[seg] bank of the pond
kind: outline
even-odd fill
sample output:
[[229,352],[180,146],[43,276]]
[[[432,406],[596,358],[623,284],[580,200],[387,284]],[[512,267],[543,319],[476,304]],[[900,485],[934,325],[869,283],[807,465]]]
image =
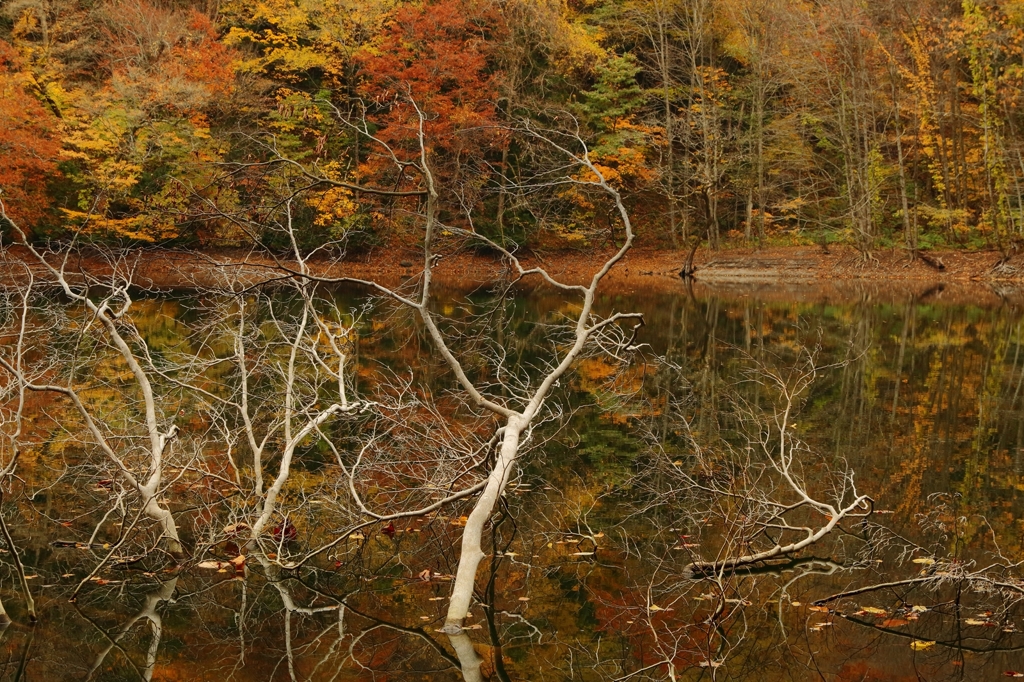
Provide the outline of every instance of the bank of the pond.
[[[738,293],[829,300],[863,299],[898,292],[900,297],[967,298],[979,303],[1024,297],[1024,254],[1007,257],[996,251],[933,251],[915,259],[903,249],[876,251],[867,256],[850,247],[834,246],[829,249],[802,247],[700,249],[695,256],[696,276],[692,284],[721,293]],[[131,269],[135,283],[142,287],[168,289],[219,286],[229,281],[256,282],[272,277],[277,264],[265,255],[239,249],[202,251],[147,248],[119,253],[117,259],[120,270]],[[677,274],[687,255],[683,251],[635,249],[608,275],[605,291],[614,293],[665,292],[678,290],[684,285]],[[375,281],[392,287],[411,282],[420,272],[420,258],[414,251],[378,250],[339,259],[320,259],[312,264],[315,273],[327,277],[346,277]],[[466,251],[441,258],[436,267],[436,281],[447,287],[470,289],[492,282],[506,266],[494,255]],[[525,267],[543,266],[555,277],[572,284],[587,283],[602,260],[613,252],[610,248],[538,254],[524,251],[521,261]],[[110,259],[99,252],[79,252],[64,264],[70,270],[101,276],[110,272]],[[2,251],[4,279],[16,278],[30,261],[21,249],[12,248]]]

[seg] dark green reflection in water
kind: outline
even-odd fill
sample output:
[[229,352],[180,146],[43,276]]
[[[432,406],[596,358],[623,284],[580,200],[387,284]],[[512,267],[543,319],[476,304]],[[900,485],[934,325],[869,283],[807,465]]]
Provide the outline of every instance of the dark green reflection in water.
[[[41,489],[30,510],[4,509],[24,520],[17,531],[42,618],[35,630],[22,627],[13,573],[3,573],[4,600],[16,622],[3,632],[0,674],[4,679],[324,680],[421,679],[561,680],[676,679],[992,679],[1024,666],[1021,613],[1004,598],[943,586],[936,590],[901,587],[860,595],[841,602],[842,615],[808,608],[813,600],[875,582],[911,579],[930,566],[909,559],[931,555],[984,566],[1023,560],[1020,491],[1024,469],[1024,357],[1019,310],[917,302],[825,304],[760,302],[752,298],[694,298],[681,294],[623,297],[615,305],[645,311],[644,341],[679,369],[638,375],[650,406],[617,405],[600,386],[601,366],[592,364],[566,387],[566,402],[580,407],[558,439],[531,457],[494,528],[493,551],[498,557],[482,580],[468,645],[434,632],[443,621],[447,581],[417,577],[425,568],[443,576],[454,571],[461,510],[400,526],[393,537],[376,530],[343,556],[291,574],[261,566],[177,574],[151,564],[107,571],[72,605],[66,598],[93,564],[81,549],[53,547],[60,501]],[[691,580],[681,571],[689,556],[715,546],[716,528],[702,528],[685,507],[688,493],[656,505],[657,477],[642,477],[649,457],[640,433],[649,429],[662,438],[667,453],[685,459],[691,446],[663,408],[670,397],[680,400],[696,439],[712,449],[738,440],[729,405],[737,397],[767,410],[774,396],[743,378],[756,362],[783,364],[810,346],[829,367],[813,384],[796,419],[796,433],[820,456],[814,467],[848,463],[891,531],[929,550],[901,558],[893,544],[868,554],[856,528],[836,535],[790,564],[732,576],[720,583]],[[525,322],[506,327],[504,344],[528,362],[533,328]],[[147,331],[174,344],[173,306],[156,306]],[[525,320],[532,307],[558,307],[537,292],[505,307],[500,314]],[[386,336],[360,352],[383,356],[402,346]],[[313,451],[303,465],[314,474],[320,465]],[[594,403],[614,408],[611,415],[593,410]],[[1010,583],[1015,571],[995,571]]]

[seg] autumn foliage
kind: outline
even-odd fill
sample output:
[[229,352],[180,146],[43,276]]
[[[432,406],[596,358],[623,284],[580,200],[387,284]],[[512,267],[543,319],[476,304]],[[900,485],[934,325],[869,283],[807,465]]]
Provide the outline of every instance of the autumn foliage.
[[36,224],[45,215],[50,203],[47,191],[47,183],[55,178],[57,167],[56,163],[60,145],[57,119],[29,92],[32,85],[31,76],[25,73],[15,50],[7,43],[0,39],[0,160],[0,197],[12,217],[30,227]]
[[489,69],[488,57],[501,36],[500,18],[488,4],[474,0],[440,0],[398,8],[381,35],[357,55],[363,78],[359,91],[371,104],[376,119],[382,127],[380,137],[398,148],[414,146],[419,124],[416,106],[425,115],[424,129],[432,152],[457,155],[470,151],[463,132],[476,128],[496,125],[497,76]]
[[[848,242],[864,251],[897,244],[914,251],[936,246],[993,247],[1009,252],[1024,242],[1024,113],[1021,99],[1024,10],[1019,2],[900,0],[894,2],[745,0],[505,0],[227,0],[215,11],[195,0],[53,0],[47,4],[11,2],[1,11],[4,189],[12,214],[57,234],[74,228],[98,239],[231,241],[230,223],[211,219],[211,211],[244,211],[258,223],[281,197],[302,185],[282,168],[223,176],[224,163],[265,161],[279,152],[332,180],[417,192],[423,180],[395,165],[419,154],[420,123],[449,222],[472,213],[474,230],[539,247],[583,247],[617,242],[606,205],[581,190],[520,193],[513,186],[547,171],[551,160],[529,137],[511,132],[527,120],[542,128],[580,134],[607,180],[622,191],[648,245],[684,247],[697,238],[715,247],[727,241]],[[371,243],[411,239],[414,201],[393,202],[316,182],[301,193],[299,219],[311,244],[359,233]]]

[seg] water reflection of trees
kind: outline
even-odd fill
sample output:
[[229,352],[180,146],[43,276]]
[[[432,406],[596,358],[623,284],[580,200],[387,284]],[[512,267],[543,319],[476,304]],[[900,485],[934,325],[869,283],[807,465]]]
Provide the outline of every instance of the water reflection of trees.
[[[182,573],[173,598],[156,600],[162,628],[154,665],[150,665],[154,622],[143,613],[172,577],[158,559],[107,567],[83,589],[75,612],[64,603],[75,583],[110,551],[102,534],[83,547],[117,495],[99,485],[100,472],[69,466],[67,488],[42,492],[33,504],[59,522],[69,518],[54,512],[64,503],[91,519],[84,530],[66,531],[70,547],[50,547],[39,515],[20,528],[26,563],[40,573],[38,593],[44,629],[30,649],[25,631],[13,626],[4,634],[8,671],[17,671],[20,660],[42,677],[80,677],[116,639],[95,677],[131,677],[164,666],[196,679],[229,678],[232,669],[268,679],[357,679],[369,669],[405,675],[491,679],[660,679],[701,674],[734,679],[777,679],[804,665],[824,671],[897,671],[916,664],[924,674],[957,676],[952,663],[962,657],[965,679],[1013,668],[1021,635],[1002,629],[1019,617],[1019,607],[997,587],[975,590],[982,577],[1015,585],[1019,537],[1014,532],[1019,507],[1014,497],[1022,379],[1018,321],[1011,314],[904,303],[885,310],[869,305],[822,310],[798,306],[675,300],[652,302],[650,316],[667,334],[653,341],[677,368],[677,375],[647,374],[651,406],[640,416],[633,407],[593,428],[582,408],[569,422],[571,451],[550,442],[507,495],[503,522],[495,516],[487,578],[480,584],[467,637],[455,643],[435,631],[443,620],[442,603],[454,565],[452,546],[463,509],[396,524],[393,537],[377,522],[299,570],[258,563]],[[694,579],[685,565],[743,535],[700,519],[737,515],[740,506],[710,506],[693,486],[680,485],[680,460],[693,480],[718,481],[734,455],[749,470],[733,393],[746,389],[739,404],[766,414],[774,398],[764,386],[739,382],[741,362],[792,361],[786,353],[815,343],[825,364],[845,359],[810,385],[794,430],[815,456],[805,473],[822,489],[843,459],[857,473],[859,488],[871,492],[883,514],[868,529],[856,524],[795,559]],[[668,456],[656,462],[647,455],[614,458],[588,434],[615,428],[635,434],[642,421]],[[210,539],[211,558],[227,564],[239,542],[218,535],[233,518],[210,520],[198,513],[188,518],[188,534]],[[320,468],[301,469],[310,490],[327,497],[333,452],[326,451]],[[585,380],[566,386],[580,404],[604,398],[605,383]],[[334,511],[300,500],[302,512],[329,525]],[[76,661],[38,644],[40,639],[83,653]],[[691,423],[677,430],[669,400]],[[833,595],[861,588],[875,589],[818,604]],[[105,527],[133,521],[114,511]],[[909,645],[916,641],[937,643],[916,652]],[[857,615],[866,606],[885,611]]]
[[[977,409],[979,428],[1012,411],[1017,398],[1006,400],[1020,381],[1016,354],[1009,377],[1005,376],[1005,342],[1019,331],[1019,324],[998,328],[980,366],[964,343],[975,331],[955,334],[956,314],[947,314],[940,348],[930,336],[919,353],[907,349],[915,339],[912,314],[903,315],[894,380],[886,386],[876,345],[888,345],[885,328],[892,320],[868,310],[846,326],[845,339],[826,324],[812,328],[784,310],[781,322],[752,328],[750,306],[741,304],[742,322],[732,324],[732,338],[715,339],[721,329],[702,320],[691,328],[697,338],[669,348],[671,378],[659,383],[661,418],[652,421],[651,439],[657,454],[637,479],[643,491],[636,514],[684,532],[674,549],[721,557],[724,549],[737,548],[757,537],[757,508],[765,509],[766,498],[751,493],[774,489],[761,478],[767,466],[750,452],[771,458],[779,455],[749,446],[763,441],[744,429],[744,422],[786,424],[767,408],[774,402],[763,381],[743,381],[743,362],[760,376],[775,374],[778,361],[788,362],[811,343],[828,357],[843,360],[811,390],[793,437],[821,443],[822,426],[829,422],[835,454],[807,458],[804,470],[815,484],[834,491],[854,455],[853,470],[867,469],[869,485],[877,468],[863,456],[878,446],[872,428],[886,416],[893,429],[902,404],[909,403],[915,442],[936,445],[934,438],[921,438],[920,424],[929,420],[948,431],[942,448],[961,451],[955,435],[965,410]],[[1018,563],[1008,558],[995,541],[1006,534],[999,534],[985,516],[989,509],[968,504],[960,497],[930,515],[920,487],[899,491],[897,512],[917,529],[897,528],[873,515],[814,550],[838,560],[812,582],[818,591],[850,580],[863,586],[815,601],[812,613],[826,613],[830,621],[810,628],[817,633],[859,610],[842,597],[882,600],[885,623],[909,624],[894,617],[913,606],[902,597],[889,604],[894,588],[917,588],[917,598],[940,603],[939,594],[954,589],[966,608],[1013,614],[1022,592]],[[724,561],[705,582],[717,588],[704,596],[720,604],[705,620],[734,615],[726,604],[779,600],[779,627],[786,621],[781,610],[788,583],[761,580],[760,599],[744,597],[738,588],[750,575],[739,576]],[[963,627],[963,614],[932,624],[931,641],[925,631],[905,636],[922,651],[942,642],[954,648],[964,640],[948,633],[943,640],[936,632]],[[908,381],[902,367],[907,362],[925,364],[929,412],[920,411],[921,396],[899,392]],[[913,456],[910,463],[927,469],[943,459],[928,454]],[[891,410],[887,416],[874,403],[892,387]],[[717,345],[725,362],[709,362],[708,345]],[[704,665],[715,667],[717,651],[707,646]],[[768,351],[751,339],[771,335]],[[814,663],[813,648],[800,652],[800,659]],[[730,678],[737,673],[736,654],[728,665]],[[667,658],[660,674],[676,675]],[[891,505],[894,490],[879,485]],[[749,636],[751,621],[744,614],[742,627]],[[919,575],[915,557],[929,568]],[[1016,645],[991,649],[1003,652],[1016,651]],[[657,565],[679,565],[668,558]],[[748,677],[760,680],[763,670]],[[993,542],[985,546],[985,530]],[[835,671],[835,656],[827,669]]]

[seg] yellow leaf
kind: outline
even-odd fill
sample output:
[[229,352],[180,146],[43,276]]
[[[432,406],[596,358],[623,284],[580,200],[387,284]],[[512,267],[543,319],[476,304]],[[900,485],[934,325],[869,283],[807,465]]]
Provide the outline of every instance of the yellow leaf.
[[936,641],[928,641],[916,640],[909,645],[915,651],[919,650],[923,650],[935,645]]

